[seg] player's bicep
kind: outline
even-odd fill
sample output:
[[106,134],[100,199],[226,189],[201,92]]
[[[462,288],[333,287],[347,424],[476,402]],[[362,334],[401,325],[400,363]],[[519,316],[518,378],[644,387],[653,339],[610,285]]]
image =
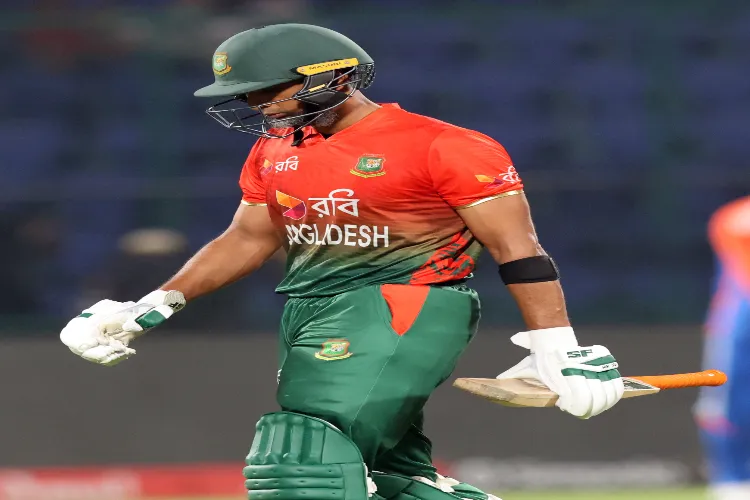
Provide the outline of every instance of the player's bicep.
[[538,241],[531,216],[528,202],[523,192],[496,198],[479,204],[461,209],[457,211],[473,234],[488,250],[496,262],[503,263],[527,257],[545,254]]
[[270,256],[281,247],[282,241],[271,219],[268,209],[265,205],[258,204],[254,205],[241,202],[226,233],[229,233],[247,242],[255,244]]

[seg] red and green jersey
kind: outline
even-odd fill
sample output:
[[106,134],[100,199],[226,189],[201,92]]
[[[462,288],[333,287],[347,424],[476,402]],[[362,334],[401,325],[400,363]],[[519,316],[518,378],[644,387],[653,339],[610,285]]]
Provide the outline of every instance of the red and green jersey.
[[273,222],[282,236],[287,250],[286,274],[276,291],[296,297],[333,295],[372,284],[436,284],[468,278],[473,271],[481,246],[459,215],[461,210],[492,199],[522,192],[522,184],[508,154],[502,146],[485,135],[402,110],[396,105],[385,105],[360,121],[326,139],[311,128],[305,128],[306,139],[298,146],[292,146],[292,136],[285,139],[258,139],[244,165],[240,180],[245,205],[266,205]]

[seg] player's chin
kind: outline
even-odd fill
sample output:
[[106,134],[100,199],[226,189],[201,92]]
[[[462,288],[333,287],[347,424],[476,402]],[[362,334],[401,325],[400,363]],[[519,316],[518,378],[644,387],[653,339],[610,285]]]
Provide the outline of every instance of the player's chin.
[[278,114],[276,115],[271,115],[266,117],[266,121],[267,125],[271,128],[292,128],[297,127],[304,124],[304,118],[300,116],[292,116],[284,114]]

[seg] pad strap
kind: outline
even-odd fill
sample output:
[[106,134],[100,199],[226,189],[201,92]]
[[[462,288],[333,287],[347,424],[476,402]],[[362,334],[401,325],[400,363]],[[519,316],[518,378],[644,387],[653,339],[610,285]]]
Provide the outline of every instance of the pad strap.
[[386,500],[457,500],[463,498],[475,500],[488,500],[488,496],[479,490],[474,489],[481,496],[471,495],[464,497],[457,491],[450,493],[442,490],[436,486],[429,485],[424,482],[409,477],[392,474],[373,472],[372,477],[377,487],[377,495]]

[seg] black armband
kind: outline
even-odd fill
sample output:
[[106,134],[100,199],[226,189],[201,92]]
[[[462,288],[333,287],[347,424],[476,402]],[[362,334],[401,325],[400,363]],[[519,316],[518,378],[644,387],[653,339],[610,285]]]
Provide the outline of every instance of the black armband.
[[546,255],[523,258],[499,265],[498,271],[501,278],[506,285],[512,284],[546,282],[547,281],[555,281],[560,278],[558,269],[552,258]]

